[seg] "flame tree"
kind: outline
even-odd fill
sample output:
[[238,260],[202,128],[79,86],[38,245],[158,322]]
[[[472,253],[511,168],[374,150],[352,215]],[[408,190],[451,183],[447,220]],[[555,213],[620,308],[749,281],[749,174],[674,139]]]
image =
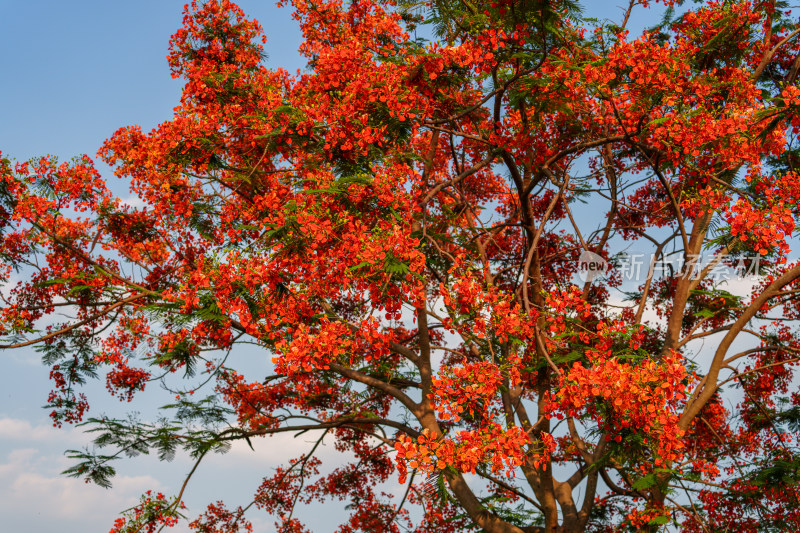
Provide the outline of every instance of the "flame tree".
[[[48,400],[54,424],[81,422],[94,434],[98,452],[71,451],[77,464],[66,473],[108,486],[115,459],[130,453],[190,454],[198,464],[211,451],[283,432],[314,435],[318,443],[275,472],[267,472],[250,502],[213,503],[189,525],[201,532],[249,531],[252,513],[270,512],[283,532],[304,531],[302,506],[316,500],[346,500],[351,514],[338,531],[523,532],[654,530],[668,524],[686,531],[785,531],[800,528],[798,492],[800,400],[793,374],[799,357],[800,266],[791,259],[799,192],[798,161],[800,29],[781,1],[712,1],[691,8],[632,0],[615,23],[585,20],[576,6],[562,0],[436,1],[400,4],[375,0],[293,0],[308,68],[296,74],[265,67],[261,27],[228,0],[187,5],[183,25],[170,41],[169,65],[185,86],[173,117],[148,133],[135,126],[120,128],[98,151],[143,207],[134,208],[117,197],[86,155],[67,165],[50,158],[0,163],[3,299],[0,321],[4,349],[37,347],[55,385]],[[186,379],[157,421],[88,416],[89,403],[80,386],[91,378],[105,379],[110,393],[123,400]],[[185,486],[176,495],[148,494],[114,523],[113,532],[156,531],[181,521]],[[258,375],[227,362],[246,343],[267,355]],[[579,281],[579,257],[587,252],[611,265],[601,278]],[[352,460],[324,466],[315,452],[326,436]],[[752,283],[726,283],[714,273],[735,265],[749,268]],[[625,29],[631,16],[650,17],[655,26],[637,36]],[[647,254],[640,275],[626,278],[623,268],[635,254]],[[384,488],[405,483],[394,499]]]

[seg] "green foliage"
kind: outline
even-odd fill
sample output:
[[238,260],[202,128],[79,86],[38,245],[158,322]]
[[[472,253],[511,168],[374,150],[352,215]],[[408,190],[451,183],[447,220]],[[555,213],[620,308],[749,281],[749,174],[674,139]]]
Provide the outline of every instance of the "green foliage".
[[[95,435],[92,449],[67,450],[68,457],[79,462],[63,472],[68,476],[82,478],[105,488],[110,488],[112,479],[116,472],[111,463],[124,457],[133,457],[155,453],[160,460],[172,461],[180,450],[196,459],[210,451],[224,453],[230,448],[230,439],[236,435],[226,432],[232,413],[231,409],[220,404],[216,396],[211,396],[195,401],[190,401],[183,398],[177,402],[163,406],[161,410],[173,412],[171,418],[162,418],[155,423],[142,422],[134,414],[125,419],[107,418],[91,418],[78,425],[86,428],[84,432]],[[99,450],[110,450],[110,453],[99,453]]]

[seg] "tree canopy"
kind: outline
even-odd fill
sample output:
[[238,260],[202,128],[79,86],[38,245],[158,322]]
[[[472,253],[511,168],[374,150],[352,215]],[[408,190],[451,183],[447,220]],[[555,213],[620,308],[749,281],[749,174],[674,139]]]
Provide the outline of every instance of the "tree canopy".
[[[800,530],[797,363],[800,358],[800,267],[793,238],[799,203],[800,26],[783,1],[631,2],[615,21],[586,19],[572,0],[287,1],[300,25],[307,68],[294,74],[267,66],[262,29],[229,0],[187,4],[183,24],[170,41],[169,66],[184,88],[173,117],[149,132],[122,126],[97,152],[121,182],[100,175],[88,155],[63,164],[50,157],[0,163],[0,272],[6,284],[0,318],[3,349],[37,347],[54,383],[47,405],[55,425],[80,423],[95,436],[95,449],[69,452],[77,464],[65,473],[110,487],[117,458],[150,452],[165,460],[186,452],[199,464],[209,452],[285,432],[315,437],[317,443],[263,479],[249,502],[212,502],[201,516],[184,517],[196,532],[252,531],[248,516],[269,512],[280,532],[303,532],[303,505],[320,500],[344,500],[350,513],[338,532],[597,532],[678,529],[686,532]],[[97,377],[123,402],[164,383],[176,399],[153,419],[95,417],[80,386]],[[159,531],[184,519],[182,500],[190,481],[174,494],[148,494],[115,522],[113,532]],[[260,373],[234,366],[230,354],[256,346],[264,355]],[[325,437],[349,460],[325,466],[315,453]],[[632,16],[651,18],[652,26],[637,36],[626,29]],[[135,206],[113,192],[123,186],[138,199]],[[386,485],[406,484],[400,498],[386,493]]]

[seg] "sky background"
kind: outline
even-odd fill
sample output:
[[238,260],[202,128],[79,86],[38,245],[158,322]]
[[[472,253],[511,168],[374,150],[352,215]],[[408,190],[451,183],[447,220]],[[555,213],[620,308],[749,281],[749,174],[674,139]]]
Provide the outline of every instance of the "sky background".
[[[0,150],[3,155],[20,161],[50,153],[64,160],[87,152],[92,158],[102,142],[121,126],[139,124],[145,132],[169,117],[180,96],[181,80],[172,79],[166,61],[169,37],[181,25],[183,1],[149,0],[134,2],[92,1],[0,1]],[[43,408],[50,388],[47,371],[33,350],[24,349],[0,353],[0,512],[5,530],[20,532],[59,531],[63,533],[107,532],[120,511],[135,504],[143,490],[153,489],[175,494],[190,466],[189,460],[179,457],[172,463],[161,463],[149,457],[121,462],[113,490],[108,491],[58,474],[72,463],[62,455],[65,449],[83,447],[89,439],[76,428],[53,429]],[[262,476],[270,475],[274,467],[299,453],[308,444],[287,435],[256,443],[255,453],[242,444],[228,454],[205,461],[194,478],[186,499],[192,510],[200,512],[200,503],[224,498],[232,505],[247,504]],[[287,9],[279,9],[270,1],[247,0],[239,2],[247,14],[261,21],[267,36],[268,66],[294,71],[304,65],[298,50],[300,32]],[[104,394],[102,382],[89,388],[93,416],[103,412],[119,414],[130,408],[143,410],[159,403],[122,404]],[[302,516],[314,530],[323,533],[334,530],[336,508],[306,509]],[[620,20],[619,0],[587,2],[591,16]],[[271,518],[252,515],[256,531],[273,531]],[[266,354],[247,352],[239,354],[257,362],[267,360]],[[636,29],[655,20],[634,18],[631,26]],[[336,456],[331,445],[321,451],[321,458]],[[113,181],[108,168],[98,163],[100,170]],[[120,183],[114,190],[126,197]]]
[[[129,2],[87,1],[70,2],[33,0],[25,2],[0,0],[0,150],[4,156],[22,160],[51,153],[64,160],[87,152],[93,159],[102,142],[121,126],[138,123],[145,132],[170,117],[180,97],[181,81],[171,78],[166,59],[169,37],[181,25],[184,2],[168,0]],[[60,531],[64,533],[107,532],[120,511],[134,505],[143,491],[151,489],[174,495],[192,464],[181,456],[167,464],[148,457],[122,461],[111,491],[58,475],[72,463],[63,455],[64,449],[80,449],[90,440],[77,428],[53,429],[43,406],[50,388],[47,370],[33,350],[24,349],[0,353],[0,512],[4,530],[21,532]],[[216,456],[200,467],[185,499],[196,517],[205,503],[230,496],[230,505],[247,504],[263,476],[272,474],[274,468],[308,447],[288,435],[255,443],[256,452],[237,446],[224,456]],[[267,44],[268,66],[295,70],[304,65],[297,51],[301,35],[288,10],[278,9],[272,1],[239,1],[248,15],[260,21],[269,39]],[[121,414],[129,408],[147,412],[169,400],[161,395],[157,402],[143,394],[133,405],[121,404],[104,394],[103,383],[96,383],[88,390],[94,416],[102,413]],[[260,519],[253,514],[256,531],[273,531],[272,520],[263,513]],[[308,522],[321,532],[331,529],[323,513]],[[96,160],[103,174],[114,180],[108,168]],[[125,198],[124,186],[117,185],[116,191]],[[329,446],[322,455],[336,455]]]

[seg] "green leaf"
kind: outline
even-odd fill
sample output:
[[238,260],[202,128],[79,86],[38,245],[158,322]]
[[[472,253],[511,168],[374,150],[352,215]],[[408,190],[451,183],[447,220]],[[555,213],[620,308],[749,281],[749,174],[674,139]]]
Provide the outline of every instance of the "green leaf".
[[348,271],[353,272],[359,270],[370,265],[370,263],[366,261],[362,261],[362,262],[354,266],[348,267]]
[[651,473],[637,480],[631,485],[634,490],[643,490],[647,489],[655,484],[655,474]]
[[579,360],[583,357],[583,353],[576,350],[574,350],[566,354],[554,357],[553,361],[558,364],[563,363],[567,363]]
[[71,288],[66,294],[71,295],[84,290],[86,289],[90,289],[92,287],[89,285],[76,285]]
[[674,117],[662,117],[653,120],[648,124],[653,125],[655,125],[660,124],[666,122],[672,118]]
[[406,264],[402,262],[392,255],[388,254],[384,262],[384,271],[390,274],[394,274],[403,275],[411,272],[410,267]]

